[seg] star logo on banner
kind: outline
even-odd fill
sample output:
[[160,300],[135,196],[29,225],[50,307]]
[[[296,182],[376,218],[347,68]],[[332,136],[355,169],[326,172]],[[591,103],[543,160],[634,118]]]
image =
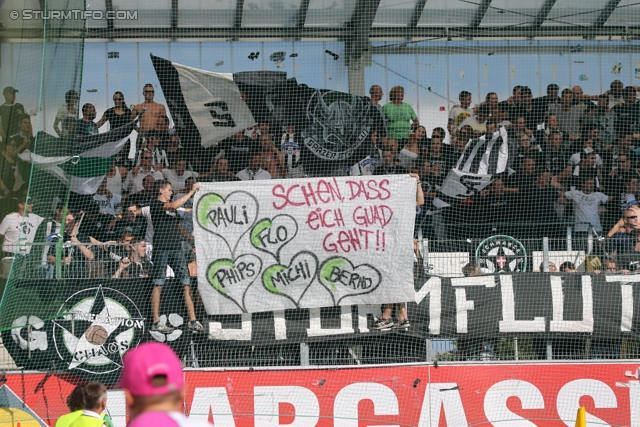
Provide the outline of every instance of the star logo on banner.
[[476,262],[481,269],[487,273],[498,273],[521,272],[525,271],[526,267],[526,253],[524,248],[520,242],[508,236],[494,236],[483,241],[478,247],[476,251]]
[[144,329],[144,319],[133,302],[121,292],[101,286],[79,292],[70,297],[60,311],[67,313],[59,319],[54,320],[54,343],[59,356],[68,363],[67,369],[79,369],[92,373],[105,373],[121,369],[122,365],[122,357],[129,347],[136,345],[135,338],[141,336]]

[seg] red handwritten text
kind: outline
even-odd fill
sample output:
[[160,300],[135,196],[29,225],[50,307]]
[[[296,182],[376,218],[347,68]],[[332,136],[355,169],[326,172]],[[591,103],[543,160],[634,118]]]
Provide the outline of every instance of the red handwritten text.
[[336,233],[330,232],[323,238],[323,248],[330,253],[338,253],[342,252],[346,253],[367,250],[375,247],[375,250],[384,252],[386,248],[386,239],[385,232],[378,230],[375,231],[357,228],[347,230],[343,230]]
[[384,229],[389,223],[393,215],[393,211],[389,206],[383,205],[373,206],[359,206],[354,209],[352,217],[355,224],[366,227],[377,225]]
[[344,227],[345,225],[344,218],[341,209],[328,209],[324,210],[321,208],[317,208],[309,212],[306,223],[310,229],[315,230],[321,228],[332,228],[336,226]]
[[388,178],[378,181],[374,180],[362,181],[345,181],[349,186],[350,192],[351,194],[349,200],[361,197],[365,197],[368,200],[386,200],[390,198],[391,194],[388,188],[389,182]]
[[336,203],[344,201],[337,181],[334,177],[332,180],[320,180],[315,183],[308,183],[303,185],[297,184],[292,185],[287,188],[280,183],[272,188],[272,195],[281,200],[281,203],[273,202],[273,207],[278,210],[284,209],[289,206],[297,207],[302,206],[316,206],[320,204]]

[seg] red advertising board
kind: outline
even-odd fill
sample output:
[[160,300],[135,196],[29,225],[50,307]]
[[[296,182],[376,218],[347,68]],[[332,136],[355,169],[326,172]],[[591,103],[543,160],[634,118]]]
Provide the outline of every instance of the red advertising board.
[[[186,371],[186,412],[189,416],[211,420],[218,427],[250,427],[288,425],[295,427],[328,426],[363,427],[371,425],[398,426],[504,426],[574,426],[576,411],[581,405],[587,407],[587,424],[640,427],[640,362],[628,363],[489,364],[445,365],[409,365],[378,367],[266,370]],[[7,374],[1,394],[2,406],[17,409],[12,416],[0,415],[0,425],[36,426],[38,417],[47,425],[53,426],[57,418],[65,412],[64,401],[74,385],[59,377],[34,373],[30,374]],[[108,409],[117,427],[126,425],[124,396],[121,390],[109,390]],[[21,401],[27,406],[21,409],[17,403]]]

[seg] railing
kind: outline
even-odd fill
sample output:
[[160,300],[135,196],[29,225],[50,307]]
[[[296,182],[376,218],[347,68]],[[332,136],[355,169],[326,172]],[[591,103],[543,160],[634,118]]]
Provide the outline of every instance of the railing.
[[[640,359],[640,340],[634,335],[628,338],[605,340],[585,334],[576,334],[566,337],[540,337],[528,335],[485,338],[478,336],[467,338],[441,336],[426,338],[414,335],[410,333],[361,334],[334,340],[296,343],[288,342],[281,344],[270,342],[260,345],[230,341],[202,340],[194,341],[191,364],[200,367],[283,366],[316,365],[351,365],[426,362],[531,361],[603,359]],[[579,238],[575,237],[572,227],[567,227],[562,238],[514,239],[508,243],[516,246],[496,246],[483,252],[482,244],[488,240],[485,236],[443,241],[428,239],[419,232],[414,273],[417,290],[429,276],[450,277],[461,277],[465,275],[464,267],[474,263],[478,270],[472,274],[494,274],[497,269],[507,267],[504,271],[517,271],[519,260],[525,260],[524,268],[520,263],[521,272],[548,271],[554,264],[557,270],[565,261],[573,264],[577,272],[591,272],[596,270],[601,274],[613,273],[601,264],[609,257],[615,259],[616,243],[613,239],[603,239],[591,230]],[[121,260],[109,254],[127,252],[127,244],[114,244],[106,250],[99,246],[93,245],[94,253],[98,254],[94,260],[84,259],[76,246],[72,253],[79,258],[61,266],[62,279],[93,278],[109,278]],[[39,243],[32,245],[29,255],[17,255],[11,274],[10,282],[38,278],[55,278],[55,263],[44,261],[42,254],[46,245]],[[15,366],[9,355],[0,347],[0,369],[10,369]],[[499,250],[503,250],[505,266],[497,266],[495,259]],[[197,307],[196,312],[204,314],[202,307]],[[623,266],[617,266],[616,272],[624,270]],[[68,246],[63,249],[69,251],[73,246]],[[494,261],[486,261],[493,256]]]

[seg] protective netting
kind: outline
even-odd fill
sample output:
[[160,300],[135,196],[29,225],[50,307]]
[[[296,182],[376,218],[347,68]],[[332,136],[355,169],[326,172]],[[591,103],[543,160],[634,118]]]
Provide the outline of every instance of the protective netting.
[[1,369],[8,370],[0,396],[0,423],[51,425],[66,411],[65,400],[73,384],[96,380],[109,385],[109,410],[116,425],[126,425],[125,397],[117,385],[125,351],[147,340],[170,344],[187,368],[184,413],[223,425],[296,425],[378,423],[389,425],[573,425],[578,406],[586,405],[590,424],[640,426],[639,335],[640,208],[637,201],[640,172],[639,30],[640,5],[630,0],[485,0],[215,1],[8,1],[0,2],[0,83],[6,103],[0,107],[0,209],[2,242]]

